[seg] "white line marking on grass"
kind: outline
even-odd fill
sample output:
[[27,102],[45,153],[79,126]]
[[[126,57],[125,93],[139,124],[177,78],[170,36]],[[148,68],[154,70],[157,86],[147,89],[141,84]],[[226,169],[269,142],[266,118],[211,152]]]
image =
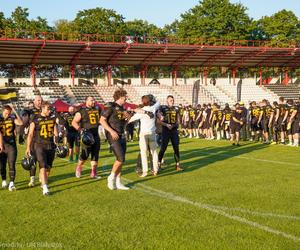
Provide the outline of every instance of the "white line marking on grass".
[[246,209],[242,208],[234,207],[230,208],[230,207],[216,205],[204,204],[213,208],[224,210],[233,211],[234,211],[251,214],[251,215],[255,215],[263,217],[273,217],[283,219],[296,220],[300,220],[300,216],[294,216],[282,214],[276,214],[268,212],[259,212]]
[[[296,216],[283,214],[277,214],[269,212],[260,212],[246,209],[237,207],[230,207],[217,205],[207,204],[202,204],[204,205],[212,208],[224,210],[241,212],[243,213],[247,213],[253,215],[264,217],[273,217],[283,219],[296,220],[300,220],[300,216]],[[90,166],[89,166],[85,163],[83,166],[84,169],[90,169]],[[101,171],[103,173],[110,173],[110,170],[106,169]],[[59,159],[67,162],[69,161],[65,159],[64,159]],[[131,180],[127,179],[125,180],[128,182],[132,182]],[[109,165],[107,164],[107,159],[106,162],[105,166]],[[141,185],[143,184],[139,184],[137,185]]]
[[[233,158],[237,158],[251,160],[264,162],[287,165],[294,166],[300,166],[300,164],[288,162],[279,161],[263,159],[248,157],[242,156],[238,156],[230,154],[222,153],[213,153],[201,152],[201,148],[197,150],[194,150],[199,153],[201,155],[214,155],[216,156],[220,155],[228,156]],[[184,151],[181,153],[184,154]]]
[[[247,219],[240,216],[232,215],[223,211],[224,210],[236,210],[239,208],[232,208],[213,206],[215,205],[202,204],[202,203],[189,200],[186,198],[156,189],[147,186],[139,183],[135,185],[134,189],[162,198],[195,206],[196,207],[203,209],[222,216],[239,222],[250,226],[273,234],[278,235],[283,237],[297,242],[300,241],[300,237],[286,233],[272,228]],[[122,177],[127,182],[133,182],[132,180]],[[90,167],[85,164],[83,165],[88,168]],[[66,159],[60,159],[66,161]],[[244,210],[245,213],[248,210]],[[250,211],[254,214],[255,212]]]
[[[174,194],[149,187],[143,184],[136,184],[135,190],[136,189],[146,193],[166,199],[191,205],[209,211],[227,218],[231,219],[258,229],[260,229],[269,233],[270,233],[281,236],[294,241],[300,241],[300,238],[296,236],[277,230],[272,228],[247,219],[239,216],[229,214],[219,209],[214,208],[210,205],[208,205],[197,202],[192,201],[180,196],[174,195]],[[133,181],[126,178],[122,178],[127,182],[131,182]]]

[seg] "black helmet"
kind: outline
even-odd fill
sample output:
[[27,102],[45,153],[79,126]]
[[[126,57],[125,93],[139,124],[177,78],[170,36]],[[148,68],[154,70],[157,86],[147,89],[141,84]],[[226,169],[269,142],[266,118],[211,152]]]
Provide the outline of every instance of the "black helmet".
[[26,156],[22,158],[21,164],[22,166],[25,170],[30,171],[35,164],[34,158],[31,156]]
[[93,134],[87,131],[84,131],[82,134],[81,139],[81,143],[86,146],[92,146],[95,142],[95,140]]
[[56,156],[60,158],[65,158],[68,154],[68,148],[65,146],[57,146],[56,149]]

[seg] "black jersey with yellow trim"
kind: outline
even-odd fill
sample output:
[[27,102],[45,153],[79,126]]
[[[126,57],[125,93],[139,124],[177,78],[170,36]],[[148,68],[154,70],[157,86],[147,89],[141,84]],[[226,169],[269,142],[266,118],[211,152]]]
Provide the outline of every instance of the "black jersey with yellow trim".
[[297,106],[295,105],[289,105],[291,106],[287,106],[288,116],[289,117],[291,117],[292,113],[296,110],[297,110]]
[[228,108],[229,109],[224,109],[223,112],[223,116],[225,116],[225,121],[229,122],[231,118],[232,114],[232,110]]
[[285,104],[280,104],[278,105],[279,109],[279,116],[283,118],[285,116],[287,109],[287,105]]
[[222,110],[218,109],[217,112],[217,121],[220,122],[223,120],[223,114]]
[[266,106],[262,108],[263,115],[263,119],[270,119],[271,116],[274,111],[274,109],[269,105]]
[[34,132],[34,142],[36,143],[49,145],[54,143],[54,127],[56,126],[56,122],[57,116],[54,114],[47,116],[43,116],[40,114],[35,116],[34,120],[32,121],[35,125]]
[[31,123],[35,118],[37,116],[41,113],[41,109],[40,109],[33,107],[35,108],[30,109],[29,112],[29,122]]
[[260,107],[254,107],[256,108],[252,108],[250,109],[250,113],[252,120],[254,118],[258,119],[261,114],[262,110]]
[[[195,120],[196,116],[196,114],[195,109],[191,107],[190,109],[189,107],[188,113],[189,111],[188,115],[189,113],[189,119],[191,120]],[[179,111],[180,113],[180,110]]]
[[75,116],[75,113],[72,114],[68,112],[69,113],[67,113],[62,116],[63,122],[63,124],[67,131],[67,133],[78,133],[78,131],[73,127],[72,122]]
[[16,117],[13,115],[11,115],[6,118],[4,118],[1,114],[0,119],[0,130],[2,134],[3,138],[3,142],[9,144],[14,144],[15,142],[16,136],[15,131],[16,127],[15,122]]
[[105,107],[101,114],[101,116],[105,117],[109,126],[114,130],[120,135],[124,134],[125,130],[126,122],[127,124],[126,118],[124,114],[126,110],[125,109],[124,107],[114,102],[110,102],[105,104]]
[[178,128],[179,109],[179,108],[175,106],[172,106],[162,105],[159,110],[163,117],[163,122],[167,124],[173,125],[173,128]]
[[90,108],[86,107],[82,107],[78,112],[81,116],[80,125],[81,123],[81,128],[85,129],[92,133],[97,135],[98,133],[98,128],[100,120],[101,112],[101,108],[99,107],[92,107]]

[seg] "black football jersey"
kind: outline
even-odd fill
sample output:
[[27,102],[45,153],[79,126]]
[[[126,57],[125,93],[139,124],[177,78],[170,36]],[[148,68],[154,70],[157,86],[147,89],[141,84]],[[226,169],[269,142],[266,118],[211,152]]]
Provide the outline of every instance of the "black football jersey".
[[262,111],[260,107],[254,107],[256,108],[252,108],[250,112],[251,118],[254,119],[252,118],[257,118],[258,119]]
[[231,109],[225,109],[223,110],[223,114],[225,117],[225,121],[230,121],[232,114],[232,113]]
[[287,107],[285,104],[279,104],[279,116],[283,118],[284,117],[286,113]]
[[231,118],[231,122],[237,123],[232,119],[235,118],[240,121],[242,119],[243,115],[242,113],[238,113],[237,111],[233,111],[232,114]]
[[74,114],[68,113],[66,113],[63,117],[64,121],[64,125],[68,133],[77,133],[77,130],[72,126],[72,122],[74,118],[75,114],[74,112]]
[[94,134],[98,134],[98,130],[99,122],[101,114],[101,109],[97,107],[90,108],[84,107],[86,108],[81,108],[78,112],[80,113],[81,117],[81,122],[80,120],[81,126],[81,128],[83,128],[89,131]]
[[16,128],[15,124],[15,120],[16,118],[12,115],[11,115],[5,119],[3,116],[0,116],[0,130],[2,134],[4,143],[13,144],[15,143],[15,128]]
[[217,121],[220,122],[222,121],[223,117],[223,112],[220,110],[218,110],[217,113]]
[[123,106],[121,106],[114,102],[110,102],[105,105],[105,109],[102,111],[101,115],[106,118],[107,122],[112,129],[116,131],[119,135],[122,135],[124,133],[126,122],[127,122],[125,117],[124,114],[125,110]]
[[176,125],[172,128],[176,128],[178,127],[178,123],[179,111],[178,107],[173,106],[171,107],[164,105],[160,107],[160,113],[162,114],[163,118],[163,122],[172,125]]
[[271,115],[274,111],[272,107],[269,105],[268,105],[262,109],[263,113],[263,119],[270,119]]
[[288,117],[291,117],[292,113],[296,110],[297,110],[297,106],[293,105],[292,106],[288,106],[287,109],[288,113]]
[[34,107],[34,108],[29,110],[29,122],[31,123],[34,119],[35,117],[41,113],[41,109],[38,109]]
[[54,142],[54,128],[56,125],[56,118],[58,118],[54,115],[52,115],[45,117],[41,115],[36,115],[33,121],[34,125],[35,123],[34,136],[34,142],[41,144],[47,144],[45,145],[53,144]]
[[192,108],[190,108],[189,111],[189,119],[191,120],[195,120],[196,116],[195,118],[196,115],[195,110]]

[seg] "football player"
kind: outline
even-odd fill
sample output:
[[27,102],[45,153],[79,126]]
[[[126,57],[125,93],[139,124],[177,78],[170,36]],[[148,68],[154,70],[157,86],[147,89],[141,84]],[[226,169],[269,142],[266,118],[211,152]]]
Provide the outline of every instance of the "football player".
[[55,144],[58,140],[58,133],[56,123],[57,118],[55,114],[51,114],[51,106],[49,102],[43,102],[41,106],[41,113],[38,115],[36,115],[30,124],[27,142],[26,155],[30,156],[33,151],[37,160],[40,169],[39,176],[42,186],[42,191],[43,195],[49,195],[50,193],[48,186],[48,179],[53,163],[55,156]]
[[8,162],[10,180],[8,188],[9,191],[13,191],[16,190],[14,183],[16,174],[16,166],[15,168],[17,155],[16,134],[16,126],[22,126],[23,124],[22,120],[17,113],[13,107],[14,106],[5,105],[3,108],[2,114],[0,117],[0,130],[3,137],[3,144],[4,148],[0,155],[0,165],[2,180],[2,188],[7,188],[6,175],[6,166]]
[[78,162],[79,157],[80,139],[80,135],[78,131],[72,126],[72,122],[75,116],[75,108],[74,106],[70,106],[68,109],[68,113],[63,116],[64,124],[65,129],[66,127],[67,135],[67,140],[69,151],[69,162],[73,162],[74,160],[73,155],[74,149],[74,145],[75,147],[75,162]]
[[115,91],[113,96],[114,102],[107,103],[106,108],[102,111],[100,121],[101,124],[106,131],[106,136],[109,143],[116,158],[116,159],[112,167],[112,170],[107,180],[107,185],[110,190],[116,190],[114,189],[125,190],[130,189],[121,182],[121,173],[122,167],[125,161],[126,148],[126,144],[125,127],[127,120],[130,120],[131,114],[125,110],[124,105],[126,101],[127,97],[127,91],[119,89]]
[[[91,172],[90,177],[94,179],[99,179],[97,172],[98,161],[99,157],[100,145],[100,137],[98,132],[98,128],[100,124],[101,109],[95,106],[95,99],[91,96],[87,96],[85,102],[85,107],[83,107],[76,113],[72,122],[72,125],[76,131],[78,131],[82,136],[81,150],[78,163],[76,167],[75,176],[80,179],[81,175],[82,167],[84,163],[89,157],[91,154]],[[84,136],[88,136],[87,135],[91,137],[87,143],[83,142]]]
[[178,108],[174,106],[174,98],[171,94],[167,98],[167,105],[163,106],[161,106],[159,112],[161,116],[161,120],[160,122],[162,125],[162,142],[160,151],[158,157],[158,162],[159,168],[161,167],[161,163],[165,152],[167,148],[169,141],[171,141],[173,148],[176,165],[175,169],[178,171],[184,170],[180,167],[180,165],[179,142],[178,127],[180,121],[179,118],[179,112]]
[[[36,95],[32,105],[29,105],[29,108],[25,109],[24,110],[22,115],[23,125],[24,126],[20,126],[20,132],[19,143],[24,143],[24,130],[29,128],[30,123],[34,120],[35,116],[39,115],[41,112],[42,98],[40,95]],[[34,187],[35,185],[36,165],[37,164],[34,164],[29,172],[30,174],[30,179],[28,185],[30,187]],[[36,162],[36,158],[34,154],[34,150],[33,149],[31,154],[35,162]]]

